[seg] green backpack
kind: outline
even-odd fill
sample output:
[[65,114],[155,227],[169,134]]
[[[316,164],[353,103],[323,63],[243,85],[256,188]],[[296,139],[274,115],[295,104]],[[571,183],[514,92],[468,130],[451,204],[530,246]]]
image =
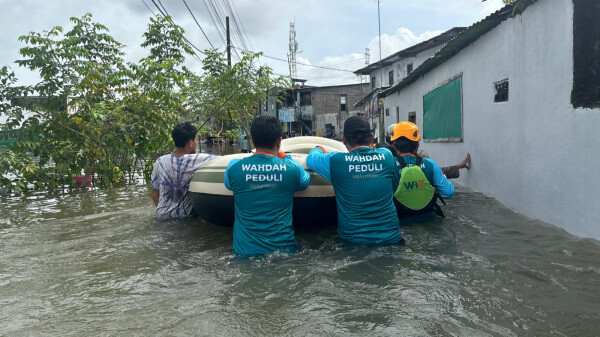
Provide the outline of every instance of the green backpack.
[[401,176],[399,184],[394,196],[399,203],[411,210],[418,211],[424,209],[433,202],[435,202],[436,196],[436,191],[427,178],[421,168],[422,158],[417,156],[416,162],[414,166],[407,166],[402,157],[399,157],[401,168]]

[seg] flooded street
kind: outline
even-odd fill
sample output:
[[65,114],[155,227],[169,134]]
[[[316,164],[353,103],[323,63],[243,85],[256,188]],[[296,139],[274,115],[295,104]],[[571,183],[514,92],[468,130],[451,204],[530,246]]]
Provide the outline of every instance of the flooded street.
[[593,240],[576,238],[559,229],[515,214],[493,199],[461,189],[446,208],[447,219],[436,223],[402,226],[408,245],[396,247],[345,247],[335,241],[335,227],[297,234],[301,252],[291,256],[279,255],[247,260],[232,256],[232,229],[213,226],[200,220],[162,222],[152,219],[153,209],[146,185],[111,190],[53,196],[41,194],[26,199],[4,199],[0,207],[0,335],[213,335],[228,336],[251,335],[381,335],[459,335],[478,336],[543,335],[594,336],[600,331],[600,242]]

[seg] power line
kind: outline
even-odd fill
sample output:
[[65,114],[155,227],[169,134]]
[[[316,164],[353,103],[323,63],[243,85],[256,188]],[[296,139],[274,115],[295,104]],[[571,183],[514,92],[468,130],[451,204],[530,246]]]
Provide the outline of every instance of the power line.
[[168,13],[166,9],[162,3],[161,0],[157,0],[160,5],[162,8],[165,14],[166,12],[167,14],[168,16]]
[[209,5],[207,4],[207,0],[203,0],[204,5],[207,11],[208,12],[212,22],[215,27],[215,28],[221,39],[222,43],[225,43],[225,39],[223,35],[216,22],[212,12],[209,8]]
[[151,0],[152,2],[158,10],[163,16],[167,16],[159,6],[156,2],[155,0]]
[[141,0],[148,10],[155,16],[156,16],[156,15],[148,5],[145,1],[146,0]]
[[335,79],[356,79],[356,76],[347,75],[339,76],[326,76],[328,75],[320,76],[303,76],[301,75],[299,76],[303,79],[309,80],[316,79],[328,78]]
[[231,1],[227,0],[223,0],[228,11],[232,18],[234,24],[234,28],[237,32],[237,34],[242,43],[242,44],[246,49],[250,49],[247,44],[241,29],[240,26],[239,17],[237,17],[233,10],[231,5]]
[[192,17],[203,34],[209,43],[212,48],[215,49],[214,45],[212,43],[206,34],[201,26],[193,13],[187,3],[186,0],[182,0]]
[[[222,109],[224,105],[228,103],[246,84],[249,78],[250,70],[254,66],[254,61],[252,61],[248,69],[247,76],[244,77],[242,82],[239,87],[235,89],[233,93],[215,110],[210,113],[206,120],[201,127],[202,127],[208,123],[213,115],[215,115],[218,111]],[[164,5],[162,10],[156,3],[155,0],[151,0],[156,7],[163,16],[167,16],[169,14],[164,7]],[[183,39],[193,48],[196,49],[199,53],[206,54],[193,44],[183,35]],[[142,0],[142,1],[146,6],[151,13],[156,16],[156,15],[146,3]],[[194,56],[201,62],[200,58],[194,52]]]
[[[302,63],[298,63],[296,64],[301,65],[309,67],[325,69],[344,72],[354,73],[353,71],[326,67],[308,64]],[[263,54],[262,57],[264,57],[288,63],[288,60],[276,57]],[[252,52],[253,51],[246,50],[238,47],[232,46],[232,48],[233,48],[248,52]]]
[[237,16],[240,23],[243,31],[250,45],[251,49],[254,49],[252,42],[249,37],[247,33],[243,24],[243,22],[239,16],[237,9],[235,5],[235,1],[233,0],[231,0],[231,3],[235,12],[236,16]]
[[361,59],[357,59],[349,61],[333,64],[328,65],[330,66],[334,66],[347,64],[359,62],[362,62],[366,59],[364,58],[359,58]]
[[[158,5],[155,0],[151,0],[152,2],[158,10],[164,17],[168,16],[168,13],[164,7],[161,9]],[[194,49],[195,49],[201,53],[203,54],[205,53],[193,44],[184,36],[182,36],[185,42]],[[202,61],[196,53],[196,52],[192,50],[193,54],[193,58],[194,56],[199,62],[203,62]],[[148,8],[153,14],[153,15],[157,16],[149,7]],[[162,7],[162,2],[161,4],[159,0],[158,1],[161,5]]]
[[[208,1],[209,7],[210,5],[209,14],[211,9],[212,9],[215,18],[218,23],[219,24],[214,24],[217,29],[221,28],[223,32],[226,30],[222,19],[220,18],[225,16],[222,10],[217,4],[216,2],[212,0],[205,0],[205,5]],[[242,60],[238,52],[234,50],[236,56],[237,56],[238,60]]]
[[223,5],[224,11],[228,14],[225,16],[229,16],[231,20],[230,21],[234,24],[229,28],[233,28],[233,32],[236,36],[238,38],[238,42],[245,48],[248,49],[246,44],[244,40],[240,39],[239,32],[236,28],[236,21],[235,16],[232,15],[232,12],[227,1],[228,0],[224,0],[221,2]]

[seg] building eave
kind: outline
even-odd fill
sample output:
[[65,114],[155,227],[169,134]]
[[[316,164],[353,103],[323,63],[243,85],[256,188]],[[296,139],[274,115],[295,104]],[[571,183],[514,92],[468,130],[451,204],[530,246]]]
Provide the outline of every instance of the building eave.
[[355,108],[357,108],[364,105],[367,100],[369,100],[374,97],[379,97],[380,93],[380,91],[385,89],[388,87],[383,87],[385,88],[375,88],[373,89],[363,97],[356,103],[352,106]]
[[[448,42],[465,29],[465,27],[454,27],[443,33],[432,38],[395,53],[381,60],[383,66],[388,66],[405,58],[414,57],[420,53]],[[379,62],[375,62],[354,72],[357,75],[368,75],[373,71],[379,69]]]
[[[397,84],[386,90],[382,91],[381,96],[386,97],[401,90],[414,82],[426,74],[455,56],[461,51],[473,43],[487,33],[495,28],[515,14],[514,8],[522,1],[519,1],[514,4],[508,5],[489,15],[489,16],[467,28],[460,33],[433,56],[424,62],[404,79]],[[525,10],[530,5],[539,0],[530,0],[520,8],[521,12]]]

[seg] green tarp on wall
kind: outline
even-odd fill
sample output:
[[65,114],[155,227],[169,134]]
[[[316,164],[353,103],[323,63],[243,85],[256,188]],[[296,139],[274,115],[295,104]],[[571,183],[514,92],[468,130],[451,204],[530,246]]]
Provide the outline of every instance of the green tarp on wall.
[[462,77],[458,77],[447,84],[436,89],[424,96],[423,101],[423,139],[450,139],[455,140],[462,139],[462,87],[461,85]]

